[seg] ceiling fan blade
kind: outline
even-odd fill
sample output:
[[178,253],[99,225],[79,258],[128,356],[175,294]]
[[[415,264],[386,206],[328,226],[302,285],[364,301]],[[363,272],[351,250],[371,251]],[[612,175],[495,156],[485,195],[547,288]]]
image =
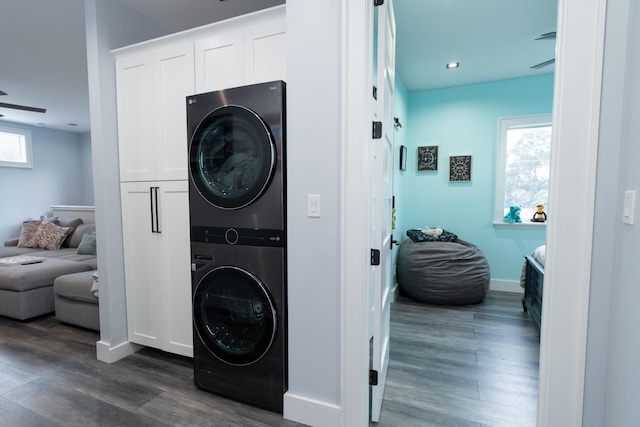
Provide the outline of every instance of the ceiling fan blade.
[[13,104],[5,103],[0,103],[0,108],[8,108],[27,111],[34,112],[42,113],[46,113],[46,109],[42,108],[32,107]]
[[530,69],[540,69],[547,66],[552,64],[555,62],[555,58],[548,60],[530,67]]
[[5,95],[7,95],[7,93],[1,90],[0,91],[0,96]]
[[556,39],[556,32],[554,31],[552,32],[545,33],[541,35],[539,37],[534,40],[543,40]]

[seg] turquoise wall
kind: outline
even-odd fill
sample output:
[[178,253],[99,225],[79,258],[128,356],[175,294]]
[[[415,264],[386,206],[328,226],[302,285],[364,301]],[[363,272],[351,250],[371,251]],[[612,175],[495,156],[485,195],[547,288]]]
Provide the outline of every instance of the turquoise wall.
[[[408,146],[407,172],[396,172],[394,191],[396,195],[397,223],[396,239],[406,239],[406,229],[439,226],[478,246],[489,260],[493,280],[519,280],[524,254],[528,254],[545,242],[545,232],[541,230],[498,229],[493,225],[498,137],[498,118],[534,114],[551,113],[553,98],[553,74],[534,77],[408,93],[402,91],[403,85],[398,85],[395,116],[406,113],[406,118],[401,117],[402,127],[396,134],[396,156],[401,144]],[[449,162],[450,155],[472,155],[472,174],[470,183],[449,183]],[[438,172],[417,172],[417,152],[418,146],[439,146]]]

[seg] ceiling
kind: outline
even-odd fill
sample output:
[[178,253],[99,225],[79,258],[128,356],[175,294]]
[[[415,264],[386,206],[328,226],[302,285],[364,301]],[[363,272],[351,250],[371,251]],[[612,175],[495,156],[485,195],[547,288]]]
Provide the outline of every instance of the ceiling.
[[[557,0],[395,0],[394,4],[397,26],[396,68],[409,92],[543,74],[553,72],[553,66],[531,71],[530,66],[553,58],[555,43],[550,40],[533,40],[540,35],[555,30]],[[83,0],[19,0],[3,5],[0,17],[0,90],[8,94],[0,96],[0,102],[46,108],[46,114],[4,108],[0,108],[0,120],[27,124],[65,131],[84,133],[90,130]],[[282,4],[285,0],[118,0],[175,32],[251,11]],[[445,64],[452,61],[460,62],[460,69],[445,70]]]

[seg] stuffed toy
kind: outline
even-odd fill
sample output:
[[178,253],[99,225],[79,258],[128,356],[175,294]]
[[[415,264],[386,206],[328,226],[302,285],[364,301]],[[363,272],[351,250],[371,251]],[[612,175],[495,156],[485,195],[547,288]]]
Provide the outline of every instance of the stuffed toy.
[[543,209],[544,209],[544,205],[537,205],[536,208],[536,213],[535,211],[533,218],[530,220],[533,222],[545,222],[547,218],[547,216]]
[[443,234],[443,229],[438,226],[434,228],[430,228],[429,226],[419,229],[421,232],[429,236],[436,237],[438,237]]
[[504,216],[504,222],[511,223],[521,223],[522,221],[520,216],[521,208],[522,207],[515,205],[511,205],[510,208],[509,212]]

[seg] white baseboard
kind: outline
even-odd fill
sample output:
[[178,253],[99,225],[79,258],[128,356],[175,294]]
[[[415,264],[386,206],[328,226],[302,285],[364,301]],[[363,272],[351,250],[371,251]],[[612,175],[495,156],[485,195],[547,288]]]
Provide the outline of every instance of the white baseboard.
[[294,394],[287,392],[284,396],[284,406],[283,415],[285,419],[315,427],[335,427],[341,424],[342,411],[340,406]]
[[520,281],[515,281],[501,280],[491,279],[490,286],[489,290],[493,291],[504,292],[524,294],[524,289],[520,285]]
[[103,362],[109,363],[113,363],[138,351],[145,347],[140,345],[129,342],[125,342],[113,347],[108,343],[101,340],[96,343],[97,359]]

